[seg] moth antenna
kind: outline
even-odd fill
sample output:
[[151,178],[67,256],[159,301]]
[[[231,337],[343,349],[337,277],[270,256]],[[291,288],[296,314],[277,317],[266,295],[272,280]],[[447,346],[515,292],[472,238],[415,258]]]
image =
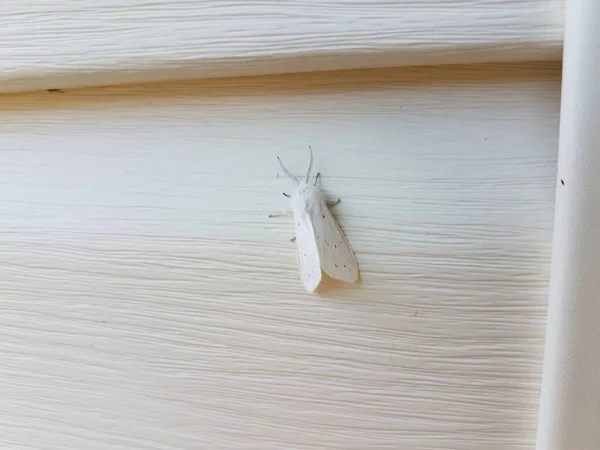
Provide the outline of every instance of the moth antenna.
[[281,167],[285,174],[297,183],[299,183],[299,180],[290,172],[286,169],[281,160],[278,156],[277,158],[280,166]]
[[310,177],[310,173],[313,165],[313,153],[312,148],[309,144],[310,156],[310,161],[308,169],[306,175],[305,179],[305,183],[308,183]]
[[313,184],[315,187],[321,175],[320,172],[318,172],[315,178],[314,184]]

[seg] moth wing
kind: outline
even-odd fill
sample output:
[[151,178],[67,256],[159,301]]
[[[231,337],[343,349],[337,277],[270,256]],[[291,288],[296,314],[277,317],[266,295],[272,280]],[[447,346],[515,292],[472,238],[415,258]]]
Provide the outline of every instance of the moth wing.
[[312,222],[315,232],[315,239],[318,252],[318,256],[322,268],[329,276],[335,279],[351,283],[355,282],[358,278],[359,269],[355,255],[347,239],[337,223],[333,215],[329,209],[323,196],[319,194],[318,206],[310,212]]
[[308,213],[302,211],[295,215],[295,231],[298,262],[301,279],[305,288],[309,292],[313,292],[320,283],[322,275],[320,262],[313,224]]

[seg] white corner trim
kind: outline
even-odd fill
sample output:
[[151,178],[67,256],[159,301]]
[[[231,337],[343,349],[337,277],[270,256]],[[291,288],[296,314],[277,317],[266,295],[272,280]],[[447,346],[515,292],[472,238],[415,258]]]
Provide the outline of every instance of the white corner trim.
[[6,0],[0,4],[0,92],[48,88],[57,88],[194,78],[425,64],[561,59],[563,0],[511,0],[499,1],[439,0],[422,1],[408,0],[295,0],[283,2],[260,0],[249,2],[237,0],[190,0],[149,2],[142,0],[76,0],[38,1]]
[[553,252],[545,354],[540,402],[537,446],[537,450],[595,450],[600,448],[600,124],[600,2],[596,0],[567,1],[563,71],[563,82]]

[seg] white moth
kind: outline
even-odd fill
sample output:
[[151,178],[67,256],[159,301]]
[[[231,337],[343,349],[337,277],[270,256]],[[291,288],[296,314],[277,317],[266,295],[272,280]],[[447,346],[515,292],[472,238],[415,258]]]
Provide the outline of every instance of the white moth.
[[355,282],[358,278],[359,270],[355,255],[349,243],[334,218],[329,208],[339,203],[339,199],[335,202],[327,202],[323,193],[316,185],[321,174],[318,172],[313,183],[309,183],[313,160],[312,147],[310,151],[310,164],[304,180],[300,180],[286,169],[278,156],[278,160],[282,169],[297,185],[291,196],[284,193],[284,195],[291,198],[291,208],[282,213],[268,216],[273,217],[284,215],[292,210],[294,215],[295,229],[295,238],[296,243],[299,268],[301,279],[306,290],[311,293],[318,287],[322,278],[321,268],[332,278],[351,283]]

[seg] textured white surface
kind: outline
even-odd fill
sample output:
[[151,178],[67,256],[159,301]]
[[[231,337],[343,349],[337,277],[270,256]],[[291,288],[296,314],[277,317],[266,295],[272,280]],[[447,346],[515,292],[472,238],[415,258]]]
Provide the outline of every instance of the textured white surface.
[[[285,76],[1,96],[0,175],[0,308],[0,447],[13,450],[234,449],[531,449],[534,444],[543,347],[554,196],[560,77],[558,65],[521,65],[426,68]],[[280,193],[292,187],[275,162],[278,154],[296,172],[305,170],[308,144],[312,144],[325,191],[342,199],[335,212],[357,254],[362,272],[362,284],[332,286],[321,295],[306,295],[298,277],[291,218],[267,219],[289,203]]]
[[27,90],[191,78],[407,65],[469,62],[561,59],[563,0],[369,0],[298,0],[288,1],[266,0],[182,0],[176,1],[114,0],[6,0],[0,4],[0,91]]
[[595,0],[581,0],[568,4],[566,18],[564,72],[561,116],[554,244],[552,260],[552,279],[549,304],[546,346],[538,432],[537,450],[595,450],[600,448],[600,343],[598,332],[600,320],[600,232],[600,180],[598,173],[600,166],[600,129],[597,124],[600,113],[600,3]]

